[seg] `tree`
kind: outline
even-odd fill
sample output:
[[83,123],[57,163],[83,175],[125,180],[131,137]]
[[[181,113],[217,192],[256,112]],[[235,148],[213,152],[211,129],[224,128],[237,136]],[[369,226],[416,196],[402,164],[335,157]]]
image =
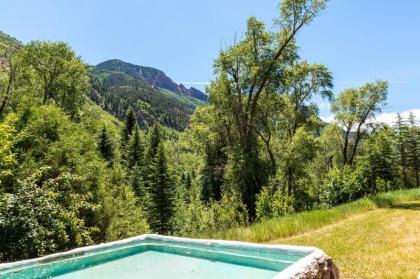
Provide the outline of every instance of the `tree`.
[[144,158],[143,160],[144,152],[144,148],[140,138],[139,130],[137,125],[135,125],[134,131],[130,139],[127,149],[127,165],[129,169],[133,169],[136,166],[142,169],[144,165]]
[[255,216],[255,199],[256,195],[267,181],[268,174],[273,170],[268,168],[264,159],[260,155],[258,139],[269,142],[271,130],[266,132],[267,136],[263,138],[264,130],[270,129],[269,120],[273,112],[278,110],[278,96],[283,90],[282,84],[284,71],[297,57],[294,41],[297,33],[305,25],[309,24],[313,19],[325,6],[326,1],[312,0],[284,0],[280,6],[280,16],[276,21],[279,31],[274,33],[265,31],[264,24],[253,17],[248,20],[247,29],[244,39],[226,50],[222,51],[215,63],[216,78],[208,88],[211,103],[215,107],[220,129],[224,130],[227,135],[228,143],[233,152],[232,161],[232,177],[236,180],[235,184],[240,185],[243,198],[251,217]]
[[144,187],[144,176],[142,170],[138,165],[134,165],[133,169],[131,173],[131,186],[133,190],[135,195],[138,199],[139,203],[143,205],[144,205],[146,209],[147,207],[146,197],[147,193]]
[[336,114],[335,119],[344,130],[344,141],[341,145],[344,165],[354,166],[354,163],[358,149],[359,142],[368,130],[367,124],[369,123],[369,120],[373,119],[377,113],[381,112],[387,98],[388,82],[379,80],[372,83],[368,83],[359,88],[352,88],[344,90],[337,98],[332,105],[332,111]]
[[130,106],[126,113],[124,121],[124,125],[122,133],[122,146],[125,147],[128,143],[131,136],[137,124],[137,122],[135,114],[132,108]]
[[105,126],[102,127],[100,138],[99,141],[99,150],[103,158],[111,165],[113,164],[114,156],[114,150],[113,145],[110,138],[107,130]]
[[415,184],[418,188],[420,185],[420,179],[419,175],[420,169],[420,129],[417,125],[417,122],[414,113],[410,111],[409,120],[409,125],[407,144],[407,164],[412,171],[415,179]]
[[148,190],[150,194],[151,202],[148,212],[148,219],[152,231],[164,234],[168,233],[172,231],[172,218],[174,214],[175,188],[174,182],[168,170],[165,151],[163,143],[159,143],[156,156],[151,161],[147,180],[149,181]]
[[386,125],[379,125],[378,127],[374,127],[373,131],[372,131],[362,147],[364,158],[367,161],[365,174],[368,185],[367,184],[367,189],[363,189],[369,194],[376,194],[376,193],[395,189],[399,187],[399,182],[398,163],[395,158],[394,153],[394,133],[391,128]]
[[[285,95],[283,108],[279,116],[271,123],[279,133],[282,149],[282,155],[281,170],[284,177],[288,195],[294,195],[299,171],[302,175],[306,164],[315,156],[315,153],[308,155],[308,150],[315,151],[311,144],[310,135],[302,137],[303,133],[297,134],[298,130],[303,128],[309,131],[315,130],[316,126],[320,126],[318,118],[318,109],[310,102],[316,95],[331,101],[333,95],[332,90],[332,75],[325,66],[317,64],[312,65],[305,62],[299,62],[286,69],[284,74],[285,78],[284,85]],[[275,175],[276,165],[274,162],[274,155],[271,155],[270,149],[267,147],[272,163],[273,172]],[[267,146],[268,142],[262,135],[262,138]],[[299,162],[298,158],[305,159]],[[268,138],[273,137],[269,133]],[[263,131],[270,131],[270,129],[266,129]],[[298,143],[303,145],[296,146]]]
[[157,155],[158,151],[159,144],[161,143],[162,139],[162,133],[161,128],[159,124],[155,124],[152,128],[150,132],[150,141],[147,155],[147,159],[150,160],[151,160]]
[[11,51],[5,54],[5,60],[8,68],[5,72],[4,77],[1,76],[2,73],[0,73],[0,91],[1,95],[0,106],[0,120],[3,115],[10,100],[14,94],[16,90],[16,79],[18,74],[19,64],[18,59],[16,59],[16,55],[17,49],[12,49]]
[[[225,150],[226,144],[221,140],[213,144],[208,145],[206,148],[206,156],[205,165],[202,171],[202,187],[201,198],[207,202],[211,200],[220,201],[222,194],[222,186],[225,181],[224,176],[225,172],[225,168],[228,159]],[[190,181],[191,178],[189,172],[188,174],[187,181]]]
[[30,82],[37,85],[35,94],[42,104],[46,104],[48,100],[53,100],[58,106],[68,113],[73,120],[85,99],[85,94],[89,87],[88,67],[74,52],[67,44],[60,42],[45,42],[35,41],[27,44],[19,53],[19,58],[21,62],[20,69],[25,72],[24,74]]
[[6,118],[4,122],[0,122],[0,196],[2,192],[9,192],[10,188],[6,182],[6,179],[13,175],[13,167],[16,162],[16,155],[13,149],[15,134],[15,126],[16,116],[13,114],[9,114]]
[[397,120],[394,126],[394,128],[396,136],[396,142],[397,156],[402,176],[404,187],[408,187],[409,183],[407,173],[408,164],[407,155],[407,141],[409,130],[409,128],[406,122],[402,117],[400,113],[398,113],[397,116]]

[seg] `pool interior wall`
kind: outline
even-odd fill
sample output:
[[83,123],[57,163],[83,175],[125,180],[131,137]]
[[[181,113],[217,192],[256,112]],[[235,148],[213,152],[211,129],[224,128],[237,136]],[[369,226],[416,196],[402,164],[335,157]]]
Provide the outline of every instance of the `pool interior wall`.
[[[238,242],[205,240],[197,240],[151,235],[145,235],[136,238],[72,250],[68,252],[51,255],[43,258],[7,264],[0,265],[0,278],[137,278],[167,278],[168,272],[172,278],[245,278],[272,278],[282,271],[311,254],[314,250],[310,247],[302,248],[271,245],[255,245]],[[219,277],[228,274],[232,274],[227,277]]]

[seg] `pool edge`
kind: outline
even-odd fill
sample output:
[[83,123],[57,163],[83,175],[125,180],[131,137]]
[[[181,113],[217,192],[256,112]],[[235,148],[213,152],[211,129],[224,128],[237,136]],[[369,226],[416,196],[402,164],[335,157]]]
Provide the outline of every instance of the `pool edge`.
[[[129,244],[135,242],[148,240],[169,241],[184,243],[193,243],[205,245],[210,245],[215,244],[247,248],[260,248],[295,252],[310,253],[293,264],[274,276],[273,279],[283,279],[288,278],[292,279],[307,278],[313,278],[320,272],[325,272],[332,275],[329,277],[316,277],[317,278],[327,278],[334,279],[338,278],[338,271],[331,259],[321,250],[315,247],[305,246],[300,246],[277,244],[261,244],[228,240],[200,239],[185,238],[152,234],[141,235],[121,240],[78,248],[37,258],[14,262],[0,264],[0,272],[6,272],[9,270],[35,264],[41,264],[71,256],[77,256],[88,252],[92,252],[101,249],[111,248],[116,245],[120,245]],[[313,273],[315,276],[311,277]]]

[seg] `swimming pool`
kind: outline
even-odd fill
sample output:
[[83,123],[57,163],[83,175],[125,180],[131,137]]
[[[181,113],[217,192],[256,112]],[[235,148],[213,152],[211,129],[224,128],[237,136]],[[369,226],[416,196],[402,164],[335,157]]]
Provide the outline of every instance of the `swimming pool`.
[[4,264],[0,264],[0,278],[49,278],[72,279],[99,278],[104,279],[125,278],[129,279],[136,278],[176,278],[198,279],[205,278],[253,278],[258,279],[279,278],[300,278],[298,274],[304,274],[311,270],[318,268],[317,263],[326,255],[320,250],[313,247],[304,247],[277,245],[263,245],[232,241],[201,240],[154,235],[142,235],[137,237],[114,242],[81,248],[36,259]]

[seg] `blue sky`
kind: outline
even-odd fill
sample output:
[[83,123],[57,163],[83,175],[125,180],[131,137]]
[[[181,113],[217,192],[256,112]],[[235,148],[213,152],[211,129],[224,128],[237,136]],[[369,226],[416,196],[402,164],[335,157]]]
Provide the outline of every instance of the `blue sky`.
[[[176,81],[187,82],[203,90],[203,84],[209,81],[213,74],[212,65],[221,47],[233,41],[235,34],[239,38],[244,32],[246,20],[249,16],[256,16],[272,27],[272,20],[278,14],[277,1],[269,0],[131,0],[108,1],[102,0],[22,0],[18,1],[0,0],[1,8],[0,29],[24,42],[37,39],[46,40],[59,40],[67,42],[90,64],[95,64],[110,58],[118,58],[137,64],[156,67],[163,70]],[[332,71],[335,83],[335,92],[376,79],[384,79],[390,82],[389,98],[386,113],[420,108],[420,0],[331,0],[326,10],[321,13],[310,26],[306,27],[298,36],[301,57],[311,62],[323,63]],[[328,117],[328,104],[320,103],[321,115]]]

